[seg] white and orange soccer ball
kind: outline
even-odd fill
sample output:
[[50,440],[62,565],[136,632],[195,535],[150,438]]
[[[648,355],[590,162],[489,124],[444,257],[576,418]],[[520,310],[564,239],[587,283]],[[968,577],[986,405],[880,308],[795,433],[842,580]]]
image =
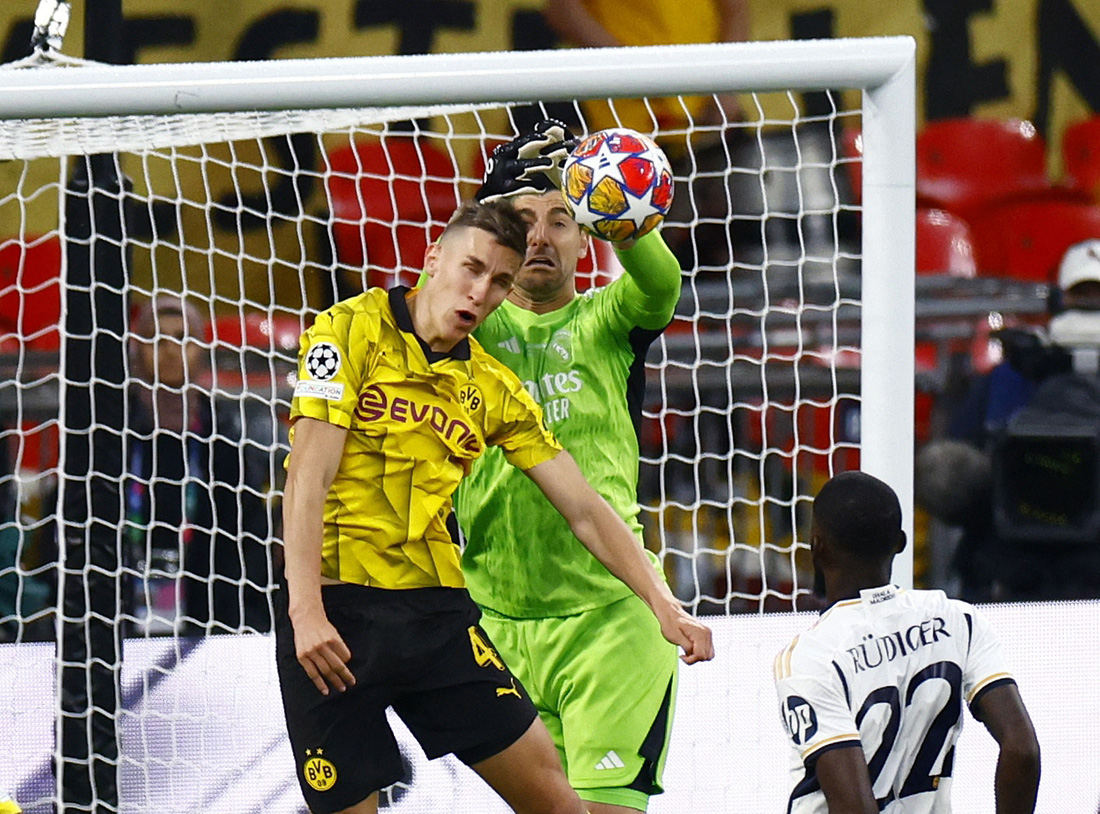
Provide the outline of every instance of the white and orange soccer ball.
[[640,238],[658,226],[668,212],[673,197],[673,179],[670,164],[662,149],[649,137],[624,127],[599,131],[582,140],[567,159],[563,169],[562,191],[574,218],[584,230],[598,238],[614,242]]

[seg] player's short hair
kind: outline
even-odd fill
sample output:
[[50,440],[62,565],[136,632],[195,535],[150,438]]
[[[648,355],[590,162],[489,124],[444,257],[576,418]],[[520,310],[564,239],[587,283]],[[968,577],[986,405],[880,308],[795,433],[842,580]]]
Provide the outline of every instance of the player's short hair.
[[813,503],[813,517],[818,533],[824,535],[832,545],[857,556],[872,558],[889,557],[896,553],[902,518],[900,502],[895,492],[888,484],[866,473],[853,471],[837,474],[820,489]]
[[526,254],[527,235],[528,225],[508,199],[495,199],[487,202],[470,201],[463,203],[453,214],[441,237],[453,229],[463,227],[477,228],[492,234],[499,244],[516,252],[522,256]]

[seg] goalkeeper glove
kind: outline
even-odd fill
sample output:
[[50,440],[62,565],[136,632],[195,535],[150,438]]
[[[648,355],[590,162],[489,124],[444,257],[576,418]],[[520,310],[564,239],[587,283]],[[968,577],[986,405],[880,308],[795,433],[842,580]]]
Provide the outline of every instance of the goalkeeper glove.
[[535,125],[534,131],[497,146],[488,160],[485,180],[475,196],[478,201],[488,201],[521,194],[538,194],[559,189],[563,165],[576,145],[576,139],[564,123],[557,120],[544,120]]

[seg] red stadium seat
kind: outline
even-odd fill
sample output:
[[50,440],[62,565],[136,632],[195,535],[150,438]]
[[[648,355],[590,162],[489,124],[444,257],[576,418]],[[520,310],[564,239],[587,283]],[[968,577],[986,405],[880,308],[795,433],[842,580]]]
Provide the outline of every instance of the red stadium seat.
[[230,391],[241,389],[259,393],[279,393],[287,384],[287,376],[296,366],[298,342],[302,329],[299,317],[287,314],[270,316],[256,312],[217,316],[206,326],[205,339],[213,347],[215,368],[213,375],[218,387]]
[[918,209],[916,215],[916,270],[918,274],[945,274],[959,277],[974,278],[977,271],[970,228],[962,219],[945,211],[936,209]]
[[[946,275],[951,277],[972,278],[978,273],[969,225],[959,217],[939,209],[918,209],[916,215],[916,272],[923,275]],[[936,382],[949,366],[953,349],[950,343],[942,340],[918,340],[915,347],[915,358],[918,384],[915,396],[915,435],[919,442],[931,437],[938,387],[922,386],[921,382]]]
[[[21,350],[39,351],[49,360],[40,375],[56,371],[56,353],[60,346],[61,290],[60,286],[61,244],[57,236],[29,237],[0,241],[0,353],[11,353],[19,365],[33,365],[32,360],[19,354]],[[44,415],[40,417],[26,418],[18,422],[19,440],[13,443],[13,448],[18,448],[16,466],[21,470],[42,471],[58,465],[59,431],[55,416]]]
[[1067,128],[1063,136],[1062,145],[1062,156],[1066,182],[1069,187],[1089,196],[1095,202],[1100,203],[1100,113],[1074,124]]
[[61,307],[60,287],[61,251],[60,241],[56,236],[0,241],[0,345],[21,345],[42,350],[56,350],[60,344],[59,324]]
[[270,353],[296,354],[301,329],[299,317],[290,315],[280,315],[270,316],[260,313],[253,312],[241,315],[235,314],[217,317],[206,326],[206,339],[209,343],[236,349],[241,348],[252,348]]
[[972,222],[978,268],[982,274],[1001,275],[1020,280],[1049,283],[1066,248],[1085,239],[1100,238],[1100,205],[1052,200],[1010,202],[994,206],[979,213]]
[[1022,120],[989,120],[966,118],[935,121],[927,124],[917,136],[916,155],[918,205],[946,209],[968,220],[976,209],[991,202],[1008,198],[1059,193],[1049,182],[1046,171],[1044,142],[1030,122]]
[[440,233],[458,203],[457,170],[452,159],[425,139],[412,136],[398,135],[349,145],[329,151],[326,184],[330,202],[337,259],[340,263],[357,268],[367,265],[367,285],[388,287],[397,282],[416,284],[426,248]]

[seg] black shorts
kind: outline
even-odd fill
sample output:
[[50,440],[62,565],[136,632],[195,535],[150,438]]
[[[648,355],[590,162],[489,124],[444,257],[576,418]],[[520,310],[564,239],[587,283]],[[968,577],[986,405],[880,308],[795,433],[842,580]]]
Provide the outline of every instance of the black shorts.
[[310,809],[317,814],[338,811],[401,779],[402,765],[398,746],[385,714],[391,705],[431,759],[451,752],[470,765],[497,754],[517,740],[538,716],[525,690],[505,666],[478,622],[481,614],[465,589],[445,588],[390,590],[341,584],[321,589],[326,613],[352,652],[349,666],[358,682],[343,693],[321,694],[296,659],[292,629],[287,615],[285,587],[276,594],[276,655],[284,709],[299,782]]

